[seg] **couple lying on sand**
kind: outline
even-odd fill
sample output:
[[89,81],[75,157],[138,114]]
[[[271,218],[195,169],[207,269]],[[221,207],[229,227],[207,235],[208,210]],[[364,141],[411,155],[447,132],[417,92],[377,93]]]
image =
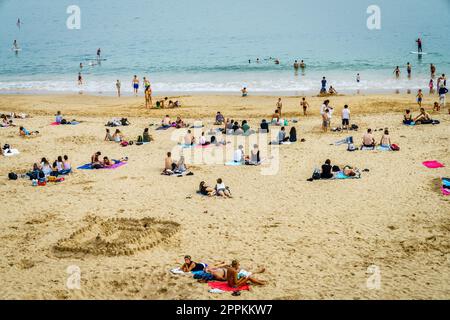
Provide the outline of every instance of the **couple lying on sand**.
[[311,178],[306,180],[310,181],[322,179],[334,179],[340,173],[344,175],[344,177],[351,177],[356,178],[360,177],[361,173],[357,168],[353,168],[347,165],[342,169],[339,168],[339,166],[333,165],[331,164],[331,160],[327,159],[323,165],[322,164],[321,170],[316,169],[313,174]]
[[202,273],[199,282],[206,282],[209,280],[226,281],[229,286],[233,288],[238,288],[243,285],[250,283],[260,285],[265,285],[267,282],[256,278],[252,275],[262,273],[266,270],[263,268],[252,273],[240,268],[240,262],[234,259],[230,265],[223,262],[216,265],[209,266],[202,263],[195,263],[188,255],[184,257],[184,263],[181,268],[182,271],[187,272]]
[[226,198],[232,198],[231,193],[229,187],[224,184],[221,178],[218,178],[216,182],[217,182],[215,187],[213,188],[207,185],[205,181],[201,181],[199,187],[199,192],[200,194],[212,197],[213,196],[218,196]]
[[108,168],[118,163],[124,162],[128,161],[128,157],[122,158],[119,160],[111,160],[106,156],[103,157],[103,160],[99,159],[101,158],[101,152],[99,151],[97,152],[91,156],[91,168],[94,169]]
[[171,120],[168,114],[163,118],[162,123],[162,127],[166,128],[167,127],[183,128],[187,126],[184,122],[180,117],[177,117],[175,121],[173,123]]

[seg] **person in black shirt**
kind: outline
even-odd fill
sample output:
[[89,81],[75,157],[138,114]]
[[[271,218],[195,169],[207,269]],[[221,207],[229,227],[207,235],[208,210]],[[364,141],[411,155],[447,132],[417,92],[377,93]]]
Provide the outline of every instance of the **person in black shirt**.
[[181,270],[185,272],[190,272],[203,271],[205,268],[207,266],[202,263],[194,263],[196,262],[192,261],[191,256],[187,255],[184,258],[185,263],[182,265]]
[[331,162],[328,158],[325,162],[326,163],[322,165],[321,179],[329,179],[333,177],[332,170]]
[[269,126],[265,119],[263,119],[261,125],[260,123],[261,132],[266,133],[270,132],[269,131]]

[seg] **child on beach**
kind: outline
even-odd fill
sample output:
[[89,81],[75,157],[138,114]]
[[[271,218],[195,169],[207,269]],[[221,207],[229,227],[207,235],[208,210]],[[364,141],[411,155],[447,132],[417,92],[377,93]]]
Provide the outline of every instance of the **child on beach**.
[[248,94],[247,88],[245,86],[242,90],[241,88],[242,97],[246,97]]
[[308,102],[307,102],[305,97],[303,97],[301,102],[300,103],[301,108],[302,106],[304,116],[308,115],[307,114],[307,109],[309,106]]
[[434,94],[434,83],[433,79],[430,79],[429,86],[429,92],[430,96],[432,94]]
[[440,106],[438,102],[434,102],[433,109],[433,111],[440,111]]
[[421,89],[419,89],[417,95],[416,94],[417,100],[417,102],[420,108],[422,106],[423,94]]
[[329,110],[328,107],[322,115],[322,129],[325,134],[328,130],[329,125],[330,121],[329,114]]
[[232,197],[228,187],[227,188],[220,177],[219,179],[218,177],[216,186],[215,188],[217,195],[223,197],[227,198],[231,198]]

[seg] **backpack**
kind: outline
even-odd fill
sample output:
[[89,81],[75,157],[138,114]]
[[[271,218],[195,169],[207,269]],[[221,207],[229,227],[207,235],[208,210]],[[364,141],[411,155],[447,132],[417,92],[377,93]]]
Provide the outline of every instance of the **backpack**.
[[400,149],[398,145],[396,144],[392,144],[391,146],[391,150],[394,151],[399,151]]
[[127,118],[123,118],[119,121],[121,121],[121,123],[123,126],[127,126],[129,124]]
[[138,144],[139,142],[143,142],[143,138],[140,134],[137,139]]
[[62,126],[63,125],[67,124],[67,120],[66,119],[62,119],[61,122]]
[[316,168],[316,170],[315,168],[312,176],[312,179],[317,180],[321,178],[321,174],[320,170]]
[[352,124],[350,128],[350,130],[358,130],[359,127],[355,124]]
[[18,178],[17,174],[13,172],[10,172],[8,175],[9,180],[17,180]]

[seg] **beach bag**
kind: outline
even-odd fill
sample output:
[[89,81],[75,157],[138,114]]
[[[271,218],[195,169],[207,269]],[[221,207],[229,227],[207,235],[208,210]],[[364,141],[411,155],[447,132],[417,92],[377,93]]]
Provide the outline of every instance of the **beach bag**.
[[391,146],[391,150],[394,151],[399,151],[400,149],[398,145],[396,144],[392,144]]
[[45,179],[43,180],[39,180],[38,182],[38,186],[46,186],[46,180]]
[[123,147],[129,146],[128,145],[129,143],[127,141],[123,141],[119,144]]
[[320,170],[316,168],[315,170],[314,168],[314,171],[312,175],[312,179],[317,180],[321,178],[321,174]]
[[140,134],[137,139],[137,143],[142,143],[143,142],[143,138]]
[[61,122],[62,126],[63,125],[67,124],[67,120],[66,119],[62,119]]
[[17,174],[13,172],[10,172],[8,175],[9,180],[17,180],[18,178]]
[[358,130],[359,127],[355,124],[352,124],[350,128],[350,130]]
[[339,166],[335,165],[332,167],[332,172],[339,172],[340,170]]
[[355,151],[356,149],[356,148],[353,143],[352,143],[348,144],[347,152],[348,151]]

